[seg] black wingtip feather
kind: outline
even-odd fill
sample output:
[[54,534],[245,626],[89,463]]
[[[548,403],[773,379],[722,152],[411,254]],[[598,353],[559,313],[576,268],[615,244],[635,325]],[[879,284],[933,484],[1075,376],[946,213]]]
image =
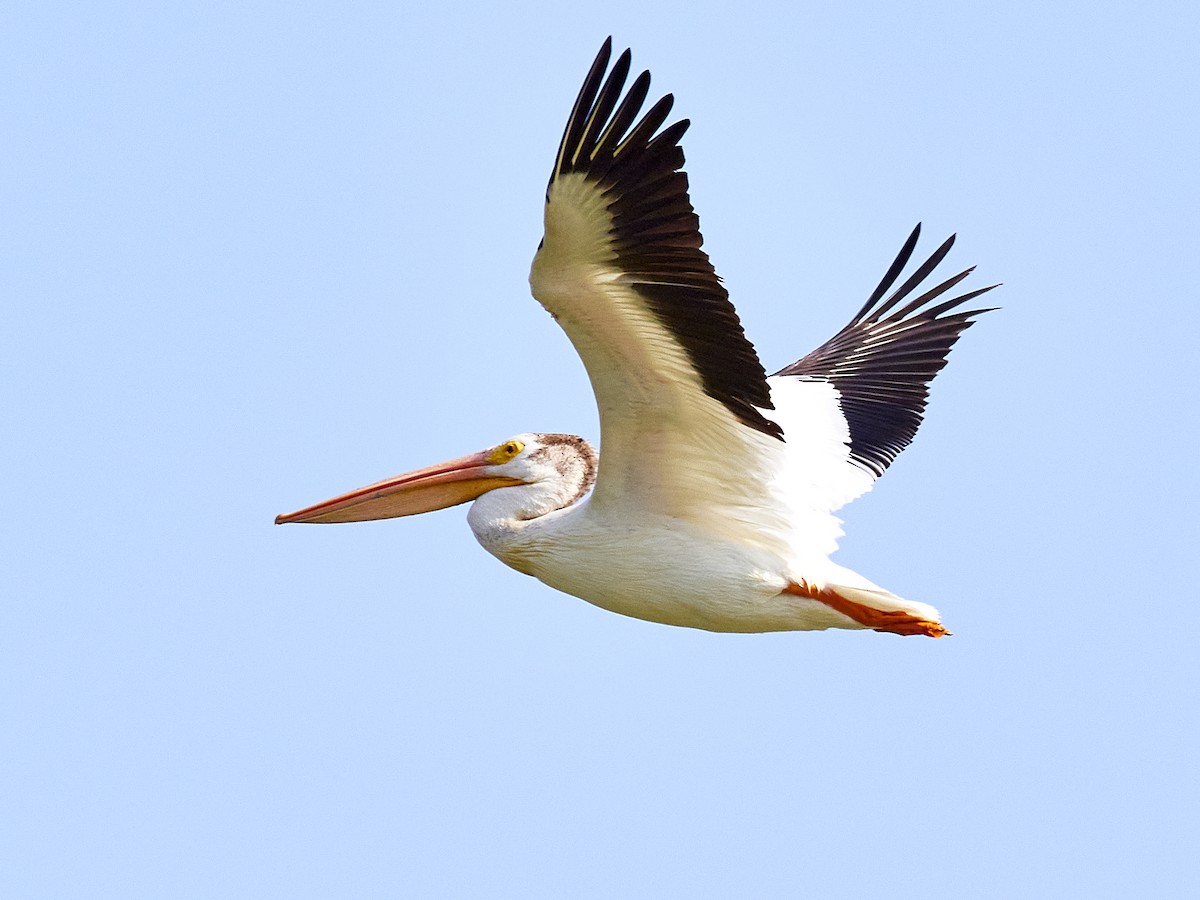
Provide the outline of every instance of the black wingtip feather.
[[860,319],[868,313],[895,281],[906,265],[912,254],[918,241],[921,230],[921,223],[917,223],[889,268],[874,291],[870,295],[867,301],[854,318],[854,321]]

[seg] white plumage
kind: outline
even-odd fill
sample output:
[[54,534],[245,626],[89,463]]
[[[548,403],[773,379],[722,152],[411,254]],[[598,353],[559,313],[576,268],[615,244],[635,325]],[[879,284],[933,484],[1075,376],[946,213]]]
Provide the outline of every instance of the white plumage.
[[935,609],[894,595],[829,560],[842,530],[833,512],[862,493],[911,440],[923,415],[929,382],[979,310],[959,312],[960,304],[990,288],[931,305],[970,272],[963,272],[909,300],[949,250],[952,238],[893,291],[917,241],[916,229],[874,294],[846,328],[812,353],[768,379],[705,252],[688,194],[680,142],[687,120],[662,128],[673,102],[669,94],[641,115],[650,77],[644,72],[624,91],[631,59],[627,50],[609,71],[610,42],[605,43],[585,82],[564,133],[547,192],[544,240],[533,260],[530,281],[534,295],[565,330],[587,369],[600,412],[602,456],[574,435],[526,433],[478,454],[378,483],[276,520],[282,522],[338,522],[409,515],[474,499],[467,519],[483,547],[514,568],[610,611],[658,622],[721,631],[812,630],[840,626],[936,636],[946,633]]

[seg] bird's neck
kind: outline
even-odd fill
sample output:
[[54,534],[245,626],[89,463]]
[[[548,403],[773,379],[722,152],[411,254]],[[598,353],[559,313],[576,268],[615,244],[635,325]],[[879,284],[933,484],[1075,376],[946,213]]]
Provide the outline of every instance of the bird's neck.
[[493,523],[506,523],[513,528],[524,522],[532,521],[571,504],[578,494],[577,487],[558,479],[554,479],[492,490],[480,497],[471,506],[468,515],[468,521],[473,529]]
[[577,487],[556,479],[494,490],[483,495],[472,504],[468,513],[468,522],[479,543],[489,552],[513,568],[530,574],[527,556],[537,548],[539,539],[554,520],[571,511],[579,499]]

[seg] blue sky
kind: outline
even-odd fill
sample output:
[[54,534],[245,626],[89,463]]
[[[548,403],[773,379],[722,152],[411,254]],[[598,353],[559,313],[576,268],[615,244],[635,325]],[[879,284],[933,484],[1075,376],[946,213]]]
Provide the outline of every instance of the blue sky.
[[[1194,643],[1196,254],[1198,245],[1197,16],[1193,4],[766,4],[628,3],[415,9],[403,4],[15,3],[1,13],[0,322],[4,551],[0,559],[0,895],[15,898],[1189,896],[1197,885],[1197,667]],[[273,527],[274,515],[388,475],[484,447],[527,429],[598,435],[583,367],[526,286],[549,166],[566,114],[597,47],[610,32],[693,122],[684,147],[707,246],[768,369],[785,365],[830,335],[860,306],[916,220],[925,222],[925,249],[957,230],[951,265],[979,264],[975,284],[1003,281],[996,312],[967,333],[936,383],[923,432],[871,494],[844,511],[848,535],[836,559],[904,595],[939,605],[955,637],[937,642],[866,633],[712,636],[608,615],[505,568],[475,545],[460,509],[408,520],[326,528]]]

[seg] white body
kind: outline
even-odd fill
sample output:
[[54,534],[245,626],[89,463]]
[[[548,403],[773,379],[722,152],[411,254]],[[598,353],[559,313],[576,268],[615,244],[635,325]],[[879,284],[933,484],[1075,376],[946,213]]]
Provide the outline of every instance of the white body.
[[[692,523],[663,517],[621,525],[598,513],[588,501],[512,528],[497,528],[493,514],[502,513],[504,493],[521,489],[512,487],[485,495],[473,505],[468,519],[481,545],[502,561],[552,587],[612,612],[658,623],[724,632],[754,632],[868,627],[816,600],[787,593],[792,568],[788,561],[770,552],[715,535]],[[937,621],[937,612],[927,605],[903,601],[844,568],[824,560],[825,578],[818,581],[811,569],[809,583],[816,581],[882,610],[901,609],[921,618]]]

